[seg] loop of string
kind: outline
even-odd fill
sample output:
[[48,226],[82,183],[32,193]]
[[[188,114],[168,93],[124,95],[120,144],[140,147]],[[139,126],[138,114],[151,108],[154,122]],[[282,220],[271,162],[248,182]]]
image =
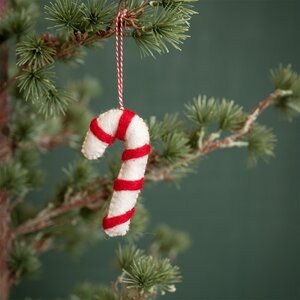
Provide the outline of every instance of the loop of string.
[[125,15],[125,11],[119,11],[116,17],[116,25],[115,29],[116,33],[116,44],[115,42],[116,50],[116,62],[117,72],[118,86],[118,90],[119,106],[121,110],[124,110],[123,99],[123,19]]

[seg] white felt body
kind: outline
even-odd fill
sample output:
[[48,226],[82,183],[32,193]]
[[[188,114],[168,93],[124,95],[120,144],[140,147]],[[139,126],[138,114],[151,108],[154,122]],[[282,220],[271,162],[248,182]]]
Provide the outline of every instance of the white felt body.
[[[125,149],[135,149],[149,143],[149,135],[148,128],[144,121],[136,114],[131,121],[125,136]],[[107,216],[112,217],[124,214],[135,206],[140,190],[136,191],[114,191],[112,197],[108,211]],[[123,162],[118,177],[119,179],[130,180],[138,180],[144,177],[145,170],[147,165],[148,155],[135,159],[128,160]],[[108,144],[101,142],[89,129],[82,147],[82,154],[88,159],[96,159],[102,156]],[[115,136],[119,121],[123,111],[119,109],[112,109],[100,115],[97,120],[99,126],[108,134]],[[105,230],[106,234],[110,236],[114,236],[125,235],[129,229],[130,220],[127,222]]]

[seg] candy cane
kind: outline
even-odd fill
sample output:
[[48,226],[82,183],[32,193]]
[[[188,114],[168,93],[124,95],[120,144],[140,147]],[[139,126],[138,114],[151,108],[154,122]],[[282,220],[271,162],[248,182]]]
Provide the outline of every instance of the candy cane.
[[82,147],[82,152],[85,157],[90,160],[100,158],[104,153],[106,148],[114,142],[115,138],[125,142],[125,149],[122,155],[122,165],[117,178],[115,179],[113,188],[114,190],[107,215],[103,218],[103,227],[106,234],[110,236],[114,236],[125,235],[129,229],[130,220],[134,214],[137,198],[143,186],[145,170],[149,153],[150,153],[149,136],[148,128],[143,119],[130,110],[115,109],[111,109],[91,121],[89,129]]

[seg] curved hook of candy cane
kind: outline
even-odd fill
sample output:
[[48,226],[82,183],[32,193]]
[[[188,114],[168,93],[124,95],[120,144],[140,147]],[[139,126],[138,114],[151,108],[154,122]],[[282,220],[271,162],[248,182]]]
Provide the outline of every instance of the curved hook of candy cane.
[[130,110],[112,109],[102,114],[97,118],[93,119],[82,147],[82,153],[88,159],[96,159],[100,157],[104,154],[106,148],[114,142],[115,138],[125,142],[125,149],[122,155],[122,165],[117,178],[115,179],[113,188],[114,190],[107,215],[103,218],[103,227],[106,234],[110,236],[114,236],[125,235],[129,229],[130,220],[134,214],[136,201],[143,186],[145,169],[150,151],[148,128],[143,119]]

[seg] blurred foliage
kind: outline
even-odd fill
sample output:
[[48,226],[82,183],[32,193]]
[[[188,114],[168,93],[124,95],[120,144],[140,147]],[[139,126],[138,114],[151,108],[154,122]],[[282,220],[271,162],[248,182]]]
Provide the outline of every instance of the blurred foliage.
[[3,18],[0,22],[0,44],[5,41],[15,36],[17,40],[19,40],[28,34],[32,33],[34,26],[35,26],[36,20],[39,14],[38,6],[34,0],[30,1],[24,0],[12,0],[8,2],[8,8],[7,12]]
[[182,231],[173,229],[166,225],[161,225],[156,229],[150,250],[155,256],[162,255],[171,258],[169,259],[174,259],[180,253],[186,250],[190,246],[191,242],[190,238],[186,232]]
[[290,122],[294,117],[299,116],[300,110],[300,75],[293,71],[291,65],[285,66],[279,65],[279,67],[271,71],[271,75],[273,83],[276,89],[286,90],[287,91],[291,91],[291,95],[281,97],[277,97],[274,102],[276,109],[277,107]]
[[56,225],[46,230],[46,234],[50,236],[55,239],[56,244],[60,246],[60,248],[75,257],[77,257],[85,251],[86,249],[100,240],[101,236],[98,231],[99,231],[100,224],[99,215],[93,213],[93,220],[84,218],[77,212],[73,212],[66,215],[62,218],[56,218]]
[[165,138],[171,132],[176,130],[182,128],[183,124],[181,120],[179,118],[178,114],[171,115],[167,114],[163,117],[165,118],[162,121],[158,121],[155,116],[152,116],[148,122],[149,130],[150,135],[152,144],[160,141],[160,140]]
[[41,265],[35,250],[32,246],[24,241],[15,241],[12,246],[8,260],[8,264],[10,269],[14,275],[14,276],[18,281],[23,277],[30,277],[35,276],[40,269]]
[[121,247],[123,246],[119,245],[117,252],[118,265],[121,271],[122,270],[128,270],[133,262],[133,261],[138,259],[145,255],[143,250],[139,249],[133,244],[128,244],[128,245]]
[[17,162],[9,161],[7,162],[2,162],[0,165],[0,189],[8,192],[15,195],[24,195],[28,190],[28,186],[27,182],[28,176],[26,169],[22,168],[21,164]]
[[83,283],[76,287],[73,294],[71,295],[70,300],[116,300],[118,299],[111,289],[107,287],[95,284],[89,283]]
[[97,177],[97,174],[92,163],[86,160],[81,159],[72,164],[70,164],[69,167],[63,170],[66,176],[65,180],[61,181],[53,198],[52,203],[56,205],[59,205],[70,200],[70,198],[83,190],[88,190],[89,186],[91,186],[95,181]]
[[25,201],[21,202],[16,205],[15,206],[12,211],[11,217],[13,225],[16,227],[26,221],[35,217],[39,211],[39,207],[38,207],[35,205],[34,205],[28,201]]

